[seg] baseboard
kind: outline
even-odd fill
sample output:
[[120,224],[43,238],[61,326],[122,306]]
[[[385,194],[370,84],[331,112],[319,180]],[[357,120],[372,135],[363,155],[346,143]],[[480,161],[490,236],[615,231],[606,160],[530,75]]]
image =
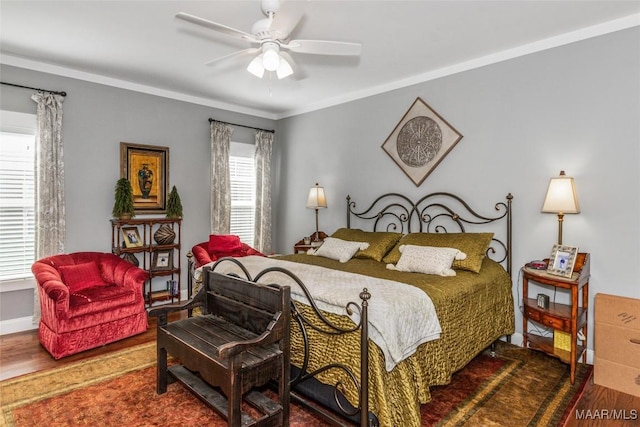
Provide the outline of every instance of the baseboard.
[[32,316],[25,317],[5,320],[0,322],[0,335],[5,335],[20,332],[31,330],[38,329],[38,324],[32,324],[33,318]]
[[[522,347],[523,342],[523,338],[522,333],[516,332],[515,333],[511,335],[511,344],[516,345]],[[587,362],[585,363],[593,365],[594,354],[593,350],[587,348],[586,352],[587,358]],[[503,341],[507,341],[505,337],[504,337],[500,339]]]

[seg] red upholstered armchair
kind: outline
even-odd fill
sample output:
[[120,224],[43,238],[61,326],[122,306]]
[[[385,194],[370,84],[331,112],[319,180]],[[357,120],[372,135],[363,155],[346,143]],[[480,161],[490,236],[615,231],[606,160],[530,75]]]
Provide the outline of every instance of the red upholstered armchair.
[[38,284],[41,310],[41,317],[39,325],[39,339],[41,343],[53,357],[57,359],[144,332],[148,328],[147,317],[142,291],[147,275],[145,271],[110,253],[88,252],[80,252],[53,256],[39,260],[33,264],[32,269]]
[[188,299],[199,289],[198,282],[194,279],[195,269],[225,257],[242,257],[252,255],[265,256],[265,255],[246,244],[241,242],[239,237],[234,235],[217,235],[213,234],[209,236],[209,240],[195,245],[187,256],[189,262],[188,285]]
[[229,235],[217,235],[211,234],[208,241],[197,244],[192,248],[192,252],[194,259],[194,267],[197,268],[217,260],[224,257],[240,257],[254,255],[265,256],[265,255],[246,244],[241,242],[239,236]]

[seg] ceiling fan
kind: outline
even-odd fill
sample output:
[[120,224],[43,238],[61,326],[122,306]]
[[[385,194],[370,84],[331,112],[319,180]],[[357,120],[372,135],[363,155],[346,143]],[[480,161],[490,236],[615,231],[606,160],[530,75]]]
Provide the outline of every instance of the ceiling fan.
[[[261,0],[261,9],[267,17],[257,21],[253,26],[250,33],[183,12],[178,13],[176,17],[185,21],[211,29],[232,37],[241,39],[250,43],[255,46],[214,59],[205,64],[210,65],[242,55],[256,55],[247,68],[249,72],[259,78],[263,77],[265,71],[275,72],[279,79],[287,77],[294,73],[295,62],[288,52],[306,54],[352,56],[360,55],[362,46],[360,43],[320,40],[291,40],[290,35],[302,19],[303,13],[300,8],[289,7],[276,14],[280,8],[280,0]],[[291,6],[301,2],[290,2]]]

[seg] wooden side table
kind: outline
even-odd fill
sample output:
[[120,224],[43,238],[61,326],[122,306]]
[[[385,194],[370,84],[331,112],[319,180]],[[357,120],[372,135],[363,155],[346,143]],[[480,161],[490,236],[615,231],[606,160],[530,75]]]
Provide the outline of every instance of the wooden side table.
[[[578,359],[582,356],[582,362],[586,364],[587,330],[588,302],[588,294],[590,271],[590,257],[588,253],[578,253],[571,279],[550,274],[543,270],[538,270],[524,266],[523,274],[523,347],[541,351],[566,363],[570,364],[570,378],[572,385],[575,381],[575,370]],[[536,298],[529,298],[528,291],[528,281],[557,288],[570,290],[571,296],[571,304],[550,303],[548,308],[539,307]],[[553,338],[544,337],[528,331],[528,324],[529,320],[570,334],[571,344],[570,351],[555,348]],[[583,333],[584,338],[581,345],[577,345],[578,331]]]
[[300,253],[300,252],[305,253],[310,249],[314,248],[315,247],[310,244],[308,245],[303,244],[295,244],[294,247],[294,252],[295,254]]
[[[316,248],[321,246],[323,240],[328,237],[326,233],[319,231],[316,240],[316,232],[312,233],[309,237],[306,237],[297,242],[294,246],[294,253],[298,254],[297,253],[301,252],[306,253],[309,249]],[[305,238],[309,239],[309,245],[304,243]]]

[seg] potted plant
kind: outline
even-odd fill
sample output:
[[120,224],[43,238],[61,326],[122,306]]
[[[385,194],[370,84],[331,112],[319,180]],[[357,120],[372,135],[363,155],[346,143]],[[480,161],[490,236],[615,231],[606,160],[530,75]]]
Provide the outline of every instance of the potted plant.
[[120,178],[117,182],[115,189],[115,201],[112,213],[115,217],[122,219],[128,219],[134,217],[135,213],[133,199],[133,189],[128,179],[124,178]]
[[171,191],[168,196],[166,214],[166,218],[179,218],[183,216],[183,209],[180,197],[174,184]]

